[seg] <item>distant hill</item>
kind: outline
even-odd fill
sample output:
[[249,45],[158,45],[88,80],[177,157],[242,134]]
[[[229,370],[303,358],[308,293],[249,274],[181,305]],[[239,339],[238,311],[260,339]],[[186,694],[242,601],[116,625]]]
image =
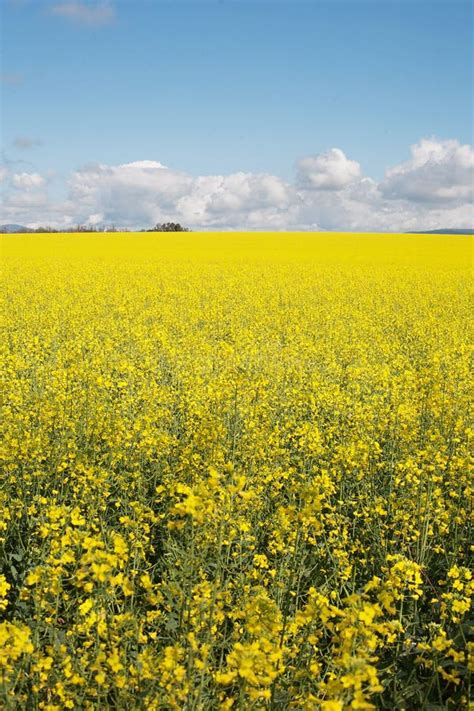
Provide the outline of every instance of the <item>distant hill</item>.
[[4,224],[0,226],[0,233],[28,233],[34,231],[29,228],[21,225],[15,224]]
[[410,231],[406,234],[442,234],[465,235],[470,235],[474,234],[474,229],[435,229],[437,230],[415,231]]

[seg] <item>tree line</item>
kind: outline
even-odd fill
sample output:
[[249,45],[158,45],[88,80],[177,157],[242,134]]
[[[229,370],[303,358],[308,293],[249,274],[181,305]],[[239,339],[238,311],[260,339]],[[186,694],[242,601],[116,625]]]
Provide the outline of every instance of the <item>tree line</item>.
[[15,226],[5,225],[0,227],[0,232],[18,233],[22,232],[33,233],[90,233],[117,232],[127,232],[131,231],[146,232],[188,232],[192,230],[178,223],[172,222],[166,222],[164,223],[157,223],[154,227],[147,229],[133,230],[118,228],[114,225],[104,226],[106,225],[99,225],[95,226],[80,224],[73,227],[58,229],[48,226],[44,227],[30,228],[19,226]]

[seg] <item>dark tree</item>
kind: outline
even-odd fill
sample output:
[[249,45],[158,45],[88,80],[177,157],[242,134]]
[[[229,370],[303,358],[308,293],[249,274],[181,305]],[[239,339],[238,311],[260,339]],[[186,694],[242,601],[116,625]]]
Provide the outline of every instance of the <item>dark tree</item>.
[[170,222],[165,223],[157,223],[153,229],[147,231],[154,232],[185,232],[189,231],[188,228],[182,226],[178,223]]

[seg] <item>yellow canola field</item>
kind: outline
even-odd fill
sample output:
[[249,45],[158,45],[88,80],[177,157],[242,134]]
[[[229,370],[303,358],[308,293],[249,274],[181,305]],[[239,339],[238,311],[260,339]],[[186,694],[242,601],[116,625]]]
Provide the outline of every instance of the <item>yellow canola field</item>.
[[2,235],[1,443],[0,586],[0,706],[10,710],[117,709],[302,709],[306,710],[468,708],[469,647],[467,632],[473,584],[469,560],[472,550],[472,470],[469,458],[469,307],[471,238],[463,236],[316,234],[116,234]]

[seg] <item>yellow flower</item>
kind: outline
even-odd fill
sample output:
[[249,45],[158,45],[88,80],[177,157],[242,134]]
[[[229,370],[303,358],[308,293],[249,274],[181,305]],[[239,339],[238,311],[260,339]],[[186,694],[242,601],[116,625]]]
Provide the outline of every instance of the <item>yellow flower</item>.
[[85,616],[91,610],[93,606],[93,601],[89,598],[79,605],[79,611],[81,615]]
[[85,517],[81,514],[79,507],[75,507],[71,512],[70,519],[71,519],[71,523],[76,526],[84,526],[86,522],[86,521]]
[[30,639],[31,632],[29,628],[24,625],[18,623],[2,622],[0,625],[0,669],[6,669],[9,665],[17,660],[22,654],[31,654],[34,649],[33,645]]
[[11,585],[7,581],[4,575],[0,574],[0,610],[5,610],[7,606],[8,602],[6,599],[8,592],[11,588]]
[[343,711],[344,706],[342,701],[336,700],[325,700],[321,702],[320,706],[322,711]]
[[123,665],[120,661],[120,657],[116,648],[109,656],[107,660],[107,664],[114,673],[118,673],[120,671],[124,669]]

